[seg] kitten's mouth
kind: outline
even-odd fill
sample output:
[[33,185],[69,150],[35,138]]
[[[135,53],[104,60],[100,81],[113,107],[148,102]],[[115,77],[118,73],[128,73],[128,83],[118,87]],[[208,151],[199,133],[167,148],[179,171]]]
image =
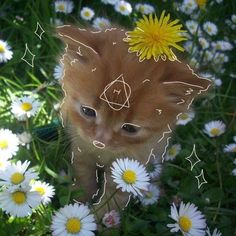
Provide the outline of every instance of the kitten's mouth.
[[94,146],[101,149],[105,148],[105,144],[99,141],[95,140],[94,139],[93,144]]

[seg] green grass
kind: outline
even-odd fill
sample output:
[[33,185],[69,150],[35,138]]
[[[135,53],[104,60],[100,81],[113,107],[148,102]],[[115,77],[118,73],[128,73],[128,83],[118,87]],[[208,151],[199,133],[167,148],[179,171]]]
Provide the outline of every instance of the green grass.
[[[21,147],[14,160],[29,160],[39,173],[40,179],[53,185],[57,191],[50,206],[42,206],[34,211],[32,215],[26,218],[14,218],[0,210],[0,236],[23,235],[50,235],[51,218],[54,211],[67,204],[71,203],[73,199],[83,194],[81,189],[75,190],[71,187],[73,172],[68,158],[69,150],[69,144],[62,127],[60,127],[60,119],[58,111],[54,110],[54,105],[60,101],[63,96],[60,86],[53,77],[53,69],[56,64],[62,46],[58,39],[54,37],[54,29],[49,19],[59,18],[64,22],[73,22],[87,26],[87,23],[78,18],[78,13],[82,6],[86,5],[93,8],[97,16],[106,16],[113,22],[129,27],[134,26],[134,21],[141,16],[135,13],[128,17],[122,16],[114,11],[112,6],[102,4],[98,1],[75,1],[75,7],[72,14],[67,15],[55,13],[53,6],[53,1],[43,0],[28,1],[18,0],[2,0],[0,6],[0,38],[10,44],[14,53],[13,58],[6,63],[0,63],[0,128],[9,128],[16,134],[26,130],[32,133],[33,139],[29,150]],[[171,141],[182,145],[182,150],[174,161],[165,163],[164,170],[159,182],[162,191],[162,195],[157,204],[147,207],[133,201],[123,213],[121,230],[114,229],[110,235],[139,235],[157,236],[172,235],[166,225],[173,222],[168,216],[170,212],[170,205],[175,197],[182,199],[185,203],[190,202],[194,203],[206,217],[208,226],[212,229],[216,227],[221,231],[223,236],[236,235],[235,227],[236,217],[236,177],[231,174],[234,164],[235,154],[224,153],[223,149],[225,145],[233,142],[233,137],[236,133],[235,112],[236,91],[235,80],[229,76],[232,72],[236,74],[235,66],[236,62],[234,49],[226,53],[229,57],[229,62],[223,65],[224,72],[220,72],[213,63],[208,63],[202,67],[222,79],[223,84],[221,87],[212,89],[207,97],[202,98],[195,102],[194,107],[196,114],[194,120],[185,126],[178,126]],[[232,14],[236,12],[236,4],[234,0],[225,1],[219,6],[208,4],[205,11],[201,11],[200,25],[208,20],[217,24],[219,33],[210,40],[221,40],[227,37],[231,43],[235,45],[235,32],[225,24],[225,20],[230,18]],[[12,115],[10,109],[13,95],[21,96],[24,91],[32,91],[36,89],[39,100],[44,103],[39,113],[27,122],[18,122]],[[202,131],[205,123],[220,119],[227,125],[226,133],[215,139],[210,138]],[[164,8],[180,19],[184,25],[189,16],[175,10],[174,3],[181,3],[181,1],[159,1],[149,0],[155,7],[158,16]],[[193,144],[196,144],[196,150],[201,161],[191,172],[189,163],[185,158],[192,152]],[[20,59],[24,52],[26,43],[35,56],[33,68]],[[199,190],[195,176],[199,174],[203,168],[207,182]],[[38,21],[45,30],[41,41],[34,33]],[[66,182],[59,174],[62,169],[69,175]],[[198,42],[195,37],[194,43]],[[133,3],[137,1],[129,1]]]

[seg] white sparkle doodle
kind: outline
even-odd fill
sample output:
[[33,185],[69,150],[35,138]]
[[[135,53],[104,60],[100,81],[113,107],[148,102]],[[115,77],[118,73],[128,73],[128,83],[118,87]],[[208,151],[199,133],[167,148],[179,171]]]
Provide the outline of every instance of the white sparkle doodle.
[[112,45],[116,45],[117,43],[118,42],[113,42]]
[[97,68],[96,67],[92,69],[91,72],[95,72]]
[[[107,102],[108,106],[114,110],[118,111],[122,109],[124,107],[129,108],[130,106],[129,99],[131,95],[131,88],[124,80],[123,74],[120,75],[120,76],[106,86],[104,90],[100,96],[100,100],[101,99],[106,102]],[[125,97],[125,101],[122,103],[118,103],[111,101],[108,99],[106,94],[108,90],[109,89],[110,89],[117,84],[119,84],[121,83],[123,87],[122,92],[124,93]]]
[[191,94],[194,90],[192,88],[188,88],[186,91],[185,95],[191,95]]
[[198,189],[200,189],[200,187],[204,184],[208,183],[205,178],[204,176],[204,172],[203,169],[202,169],[200,174],[197,176],[194,177],[197,179],[198,183]]
[[40,26],[39,22],[37,22],[37,26],[35,32],[34,30],[34,34],[36,34],[39,38],[41,41],[43,33],[45,32],[41,25]]
[[193,149],[190,155],[188,157],[184,158],[189,161],[191,165],[191,172],[192,170],[196,164],[200,162],[201,161],[197,155],[196,151],[196,147],[194,143],[193,148]]
[[[21,58],[21,60],[25,61],[26,63],[32,67],[34,67],[34,60],[35,56],[29,49],[27,43],[25,45],[25,50],[24,54]],[[27,59],[24,58],[26,57],[30,57],[30,58],[29,62]]]

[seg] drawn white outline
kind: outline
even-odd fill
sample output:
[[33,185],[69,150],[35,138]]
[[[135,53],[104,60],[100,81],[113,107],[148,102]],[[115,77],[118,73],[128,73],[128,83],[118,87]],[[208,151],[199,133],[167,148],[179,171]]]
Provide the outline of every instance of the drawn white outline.
[[[130,99],[131,93],[131,88],[128,83],[127,84],[124,80],[123,74],[121,74],[114,80],[105,86],[104,90],[99,97],[101,100],[106,101],[110,108],[111,108],[116,111],[118,111],[122,109],[123,107],[130,108],[129,97]],[[113,84],[118,83],[116,82],[121,82],[123,85],[124,90],[126,99],[126,101],[122,104],[110,101],[107,99],[106,92]],[[114,108],[111,104],[119,106],[119,108]],[[127,92],[126,87],[127,85],[128,90],[128,94]]]
[[[97,140],[93,140],[93,142],[92,142],[95,147],[100,149],[104,149],[105,148],[105,144]],[[99,146],[100,145],[102,146]]]
[[99,201],[95,203],[93,203],[93,205],[97,205],[100,204],[101,201],[105,194],[106,190],[107,179],[106,178],[106,172],[103,172],[104,176],[104,183],[103,188],[104,190],[100,198],[99,197]]
[[[200,187],[204,184],[208,183],[205,178],[204,176],[204,172],[202,168],[201,171],[201,173],[197,176],[194,177],[197,179],[198,183],[198,189],[200,189]],[[203,179],[202,183],[200,179],[201,178]]]
[[158,113],[160,116],[162,113],[162,109],[155,109]]
[[154,148],[152,148],[149,154],[148,159],[145,164],[146,166],[148,164],[152,156],[153,158],[154,156],[154,160],[156,158],[155,154],[153,152]]
[[[41,25],[40,26],[39,22],[37,22],[37,26],[35,32],[34,30],[34,34],[36,34],[39,38],[41,41],[43,33],[45,32]],[[41,33],[39,34],[36,32],[39,30],[41,30]]]
[[[34,67],[34,60],[35,56],[30,50],[28,47],[27,43],[25,43],[25,50],[24,54],[21,58],[21,60],[25,61],[26,63],[32,67]],[[31,59],[31,63],[29,62],[25,59],[23,58],[25,57],[28,52],[32,57]]]
[[167,124],[168,130],[169,131],[164,131],[161,138],[156,142],[159,143],[160,143],[164,137],[166,133],[167,134],[172,133],[172,129],[171,129],[169,124]]
[[149,82],[150,82],[150,79],[146,79],[142,81],[142,83]]
[[[192,74],[196,75],[198,78],[203,79],[207,79],[205,78],[200,77],[196,74],[195,74],[189,65],[187,65],[188,67],[192,72]],[[169,126],[169,123],[168,125],[169,131],[163,133],[163,138],[162,137],[160,141],[159,139],[159,142],[164,138],[164,134],[172,132],[172,131]],[[167,147],[169,144],[168,142],[171,137],[169,137],[168,136],[167,141],[168,144],[166,145],[164,153],[163,152],[162,157],[164,156],[166,151]],[[106,182],[104,184],[104,194],[101,196],[100,201],[105,193],[106,186]],[[62,87],[62,88],[66,97],[67,94],[64,88],[64,81]],[[151,153],[153,156],[154,154],[152,153],[153,149],[151,149],[151,152],[149,156],[149,160],[145,163],[147,164],[149,162]],[[108,31],[116,30],[116,28],[112,28],[110,29],[106,29],[105,32]],[[195,98],[193,98],[188,106],[187,110],[188,109],[189,109],[194,99]],[[129,197],[129,198],[125,206],[126,208],[130,200],[131,196],[130,194]],[[198,94],[202,93],[201,92],[201,91],[205,91],[209,88],[210,84],[205,90],[201,90]],[[82,31],[88,31],[85,29],[83,29],[77,28]],[[159,60],[159,56],[158,58],[154,58],[155,61],[157,61]],[[61,60],[64,60],[64,56],[67,54],[65,53],[62,58]],[[64,69],[63,77],[64,79],[65,71],[65,70]],[[64,102],[64,98],[61,104],[61,107]],[[69,25],[65,25],[62,27],[67,26],[71,26]],[[176,56],[176,60],[180,62],[177,58]],[[96,165],[100,167],[100,165],[98,164]],[[104,176],[106,176],[105,173],[104,171]],[[63,118],[62,118],[62,122],[63,124]],[[122,28],[121,31],[124,31]],[[210,81],[209,79],[206,80]],[[98,204],[101,202],[99,201],[100,202],[96,204]],[[61,114],[61,118],[62,116],[62,114]],[[101,166],[104,167],[104,166],[105,165]],[[198,177],[197,175],[196,179]],[[163,61],[163,56],[162,59]],[[63,62],[62,64],[64,65]],[[202,172],[203,174],[203,169]],[[181,114],[180,112],[179,114]],[[63,125],[64,128],[64,125],[62,124]],[[105,180],[106,181],[106,177]],[[68,48],[68,45],[67,46]],[[61,113],[61,110],[60,112]],[[99,189],[98,190],[99,192]]]
[[[194,167],[197,163],[201,162],[201,161],[197,155],[196,150],[196,146],[194,143],[193,148],[191,153],[188,157],[184,158],[189,161],[191,165],[191,171],[192,171]],[[194,155],[197,160],[197,161],[193,163],[191,159],[191,157]]]

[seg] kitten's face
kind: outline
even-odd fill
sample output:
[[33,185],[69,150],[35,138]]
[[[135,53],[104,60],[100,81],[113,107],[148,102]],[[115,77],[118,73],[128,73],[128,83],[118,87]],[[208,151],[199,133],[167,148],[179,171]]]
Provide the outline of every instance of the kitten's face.
[[[80,136],[98,148],[102,149],[106,148],[115,151],[124,151],[145,144],[154,137],[160,135],[167,129],[167,125],[175,123],[177,115],[181,112],[186,110],[194,97],[199,91],[204,90],[209,87],[209,81],[197,78],[183,63],[177,62],[168,62],[151,60],[140,62],[135,54],[128,53],[128,45],[121,40],[125,37],[124,32],[120,30],[109,31],[95,34],[88,31],[81,31],[75,28],[69,27],[59,28],[59,34],[66,43],[68,48],[63,61],[65,68],[65,75],[63,79],[64,87],[66,94],[64,102],[64,117],[66,117]],[[186,91],[191,87],[192,93],[186,95]]]

